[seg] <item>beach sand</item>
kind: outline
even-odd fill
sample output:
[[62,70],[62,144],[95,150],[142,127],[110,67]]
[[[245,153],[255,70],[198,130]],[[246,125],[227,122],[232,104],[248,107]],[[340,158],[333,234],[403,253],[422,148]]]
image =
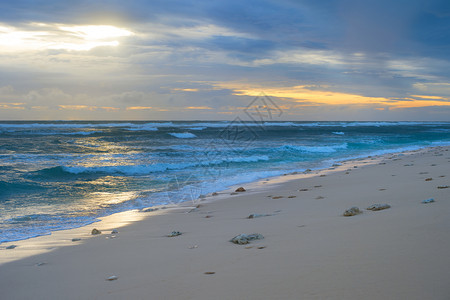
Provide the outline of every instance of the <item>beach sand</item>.
[[[243,185],[248,191],[230,195],[237,187],[194,203],[186,203],[180,207],[152,212],[129,212],[121,215],[122,228],[113,217],[86,227],[55,233],[49,236],[0,245],[0,299],[241,299],[450,299],[450,186],[450,156],[450,147],[438,147],[412,152],[348,161],[332,169],[313,171],[309,174],[291,174],[256,183]],[[265,237],[245,245],[234,244],[229,241],[236,235],[260,233]],[[392,208],[378,211],[366,210],[370,205],[388,203]],[[358,206],[362,213],[351,217],[343,216],[344,210]],[[92,228],[97,228],[104,233],[94,236],[89,235]],[[420,202],[432,197],[436,202],[425,204]],[[180,231],[183,235],[167,237],[173,231]],[[264,216],[248,219],[249,214],[260,214]],[[109,234],[117,226],[119,233]],[[13,249],[5,249],[13,244],[18,246]],[[72,243],[71,238],[82,238]]]

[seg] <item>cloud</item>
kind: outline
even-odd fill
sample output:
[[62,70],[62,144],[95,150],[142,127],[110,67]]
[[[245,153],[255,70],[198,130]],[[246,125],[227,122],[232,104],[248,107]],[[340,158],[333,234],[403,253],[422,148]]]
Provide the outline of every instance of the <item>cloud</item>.
[[11,109],[18,109],[20,110],[25,109],[24,104],[26,103],[0,103],[0,109],[6,110]]
[[233,89],[236,95],[257,97],[261,95],[261,90],[268,96],[275,97],[291,104],[291,107],[318,106],[352,106],[371,107],[380,110],[380,108],[398,109],[409,108],[427,107],[432,106],[450,106],[450,102],[448,98],[432,96],[415,96],[415,98],[397,98],[375,97],[369,97],[361,95],[337,92],[322,87],[306,86],[276,87],[242,86],[238,83],[230,83],[225,85],[230,89],[232,85],[236,86]]
[[[54,0],[42,1],[17,0],[0,4],[0,27],[0,101],[4,107],[23,107],[22,114],[15,117],[62,118],[171,118],[194,119],[199,116],[209,119],[231,117],[249,102],[255,93],[263,91],[282,101],[289,111],[285,117],[306,117],[305,110],[315,117],[337,115],[350,116],[352,111],[369,118],[417,117],[418,107],[436,106],[444,107],[450,96],[450,35],[450,8],[446,1],[395,1],[381,0],[374,2],[352,0],[296,1],[292,0],[224,1],[160,0],[108,1],[75,0],[62,4]],[[16,110],[3,108],[0,118],[10,118]],[[443,116],[445,110],[441,113],[429,108],[430,116]],[[10,103],[24,103],[15,106]]]
[[126,107],[126,110],[149,110],[154,108],[152,107],[136,106],[135,106],[131,107]]
[[189,107],[185,107],[185,109],[192,110],[210,110],[213,108],[206,106],[191,106]]

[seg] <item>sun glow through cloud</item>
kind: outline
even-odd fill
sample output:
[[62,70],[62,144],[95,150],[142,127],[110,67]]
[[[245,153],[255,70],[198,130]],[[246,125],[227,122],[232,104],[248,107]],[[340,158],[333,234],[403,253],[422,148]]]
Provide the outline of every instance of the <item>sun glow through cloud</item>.
[[51,49],[58,50],[81,51],[88,51],[94,48],[102,46],[107,46],[114,47],[120,45],[118,38],[130,36],[135,34],[128,30],[109,25],[97,25],[75,26],[56,24],[33,23],[29,25],[37,30],[22,30],[14,27],[0,26],[0,52],[13,52],[36,51]]

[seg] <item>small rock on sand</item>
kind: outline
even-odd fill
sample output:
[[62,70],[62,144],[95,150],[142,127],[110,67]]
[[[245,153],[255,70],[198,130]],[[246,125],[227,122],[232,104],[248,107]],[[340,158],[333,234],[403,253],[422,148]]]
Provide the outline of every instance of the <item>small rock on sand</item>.
[[8,246],[4,249],[9,249],[7,250],[11,249],[14,249],[18,246],[16,245],[11,245],[9,246]]
[[151,212],[156,211],[159,209],[157,208],[147,208],[140,211],[143,212]]
[[109,277],[105,280],[109,281],[113,281],[118,279],[118,276],[114,275]]
[[272,199],[279,199],[283,198],[283,196],[273,196]]
[[81,241],[81,238],[74,238],[70,241],[74,242]]
[[91,233],[92,235],[96,235],[101,234],[101,231],[95,228],[93,229],[92,229]]
[[258,218],[260,217],[271,216],[271,214],[251,214],[246,218],[251,219]]
[[426,178],[425,181],[432,181],[434,179],[430,178]]
[[296,198],[296,196],[295,195],[292,195],[288,196],[288,198]]
[[252,234],[241,234],[231,239],[230,242],[241,245],[248,244],[250,241],[264,239],[263,235],[256,233]]
[[212,275],[216,273],[214,272],[204,272],[204,274],[208,275]]
[[422,201],[420,202],[426,204],[435,202],[434,198],[430,198]]
[[116,229],[112,229],[111,234],[117,234],[120,232]]
[[441,189],[446,189],[450,187],[450,186],[446,185],[447,186],[439,186],[436,188]]
[[366,209],[368,210],[377,211],[387,209],[391,207],[389,204],[374,204],[370,206]]
[[182,233],[178,231],[173,231],[167,236],[169,237],[173,237],[177,236],[182,235]]
[[346,210],[343,214],[343,216],[354,216],[358,214],[362,213],[358,207],[351,207],[351,208]]
[[213,196],[217,196],[220,195],[216,192],[213,192],[212,195]]
[[237,192],[245,192],[246,191],[245,188],[241,187],[238,188],[234,191]]

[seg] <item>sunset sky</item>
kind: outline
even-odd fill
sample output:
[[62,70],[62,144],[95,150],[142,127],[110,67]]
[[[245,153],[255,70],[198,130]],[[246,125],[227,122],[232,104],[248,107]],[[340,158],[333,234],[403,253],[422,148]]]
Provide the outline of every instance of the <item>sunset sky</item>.
[[361,0],[226,0],[166,0],[114,1],[0,0],[0,120],[229,120],[240,114],[261,92],[270,97],[281,110],[280,120],[433,120],[450,121],[450,1],[386,0],[369,1]]

